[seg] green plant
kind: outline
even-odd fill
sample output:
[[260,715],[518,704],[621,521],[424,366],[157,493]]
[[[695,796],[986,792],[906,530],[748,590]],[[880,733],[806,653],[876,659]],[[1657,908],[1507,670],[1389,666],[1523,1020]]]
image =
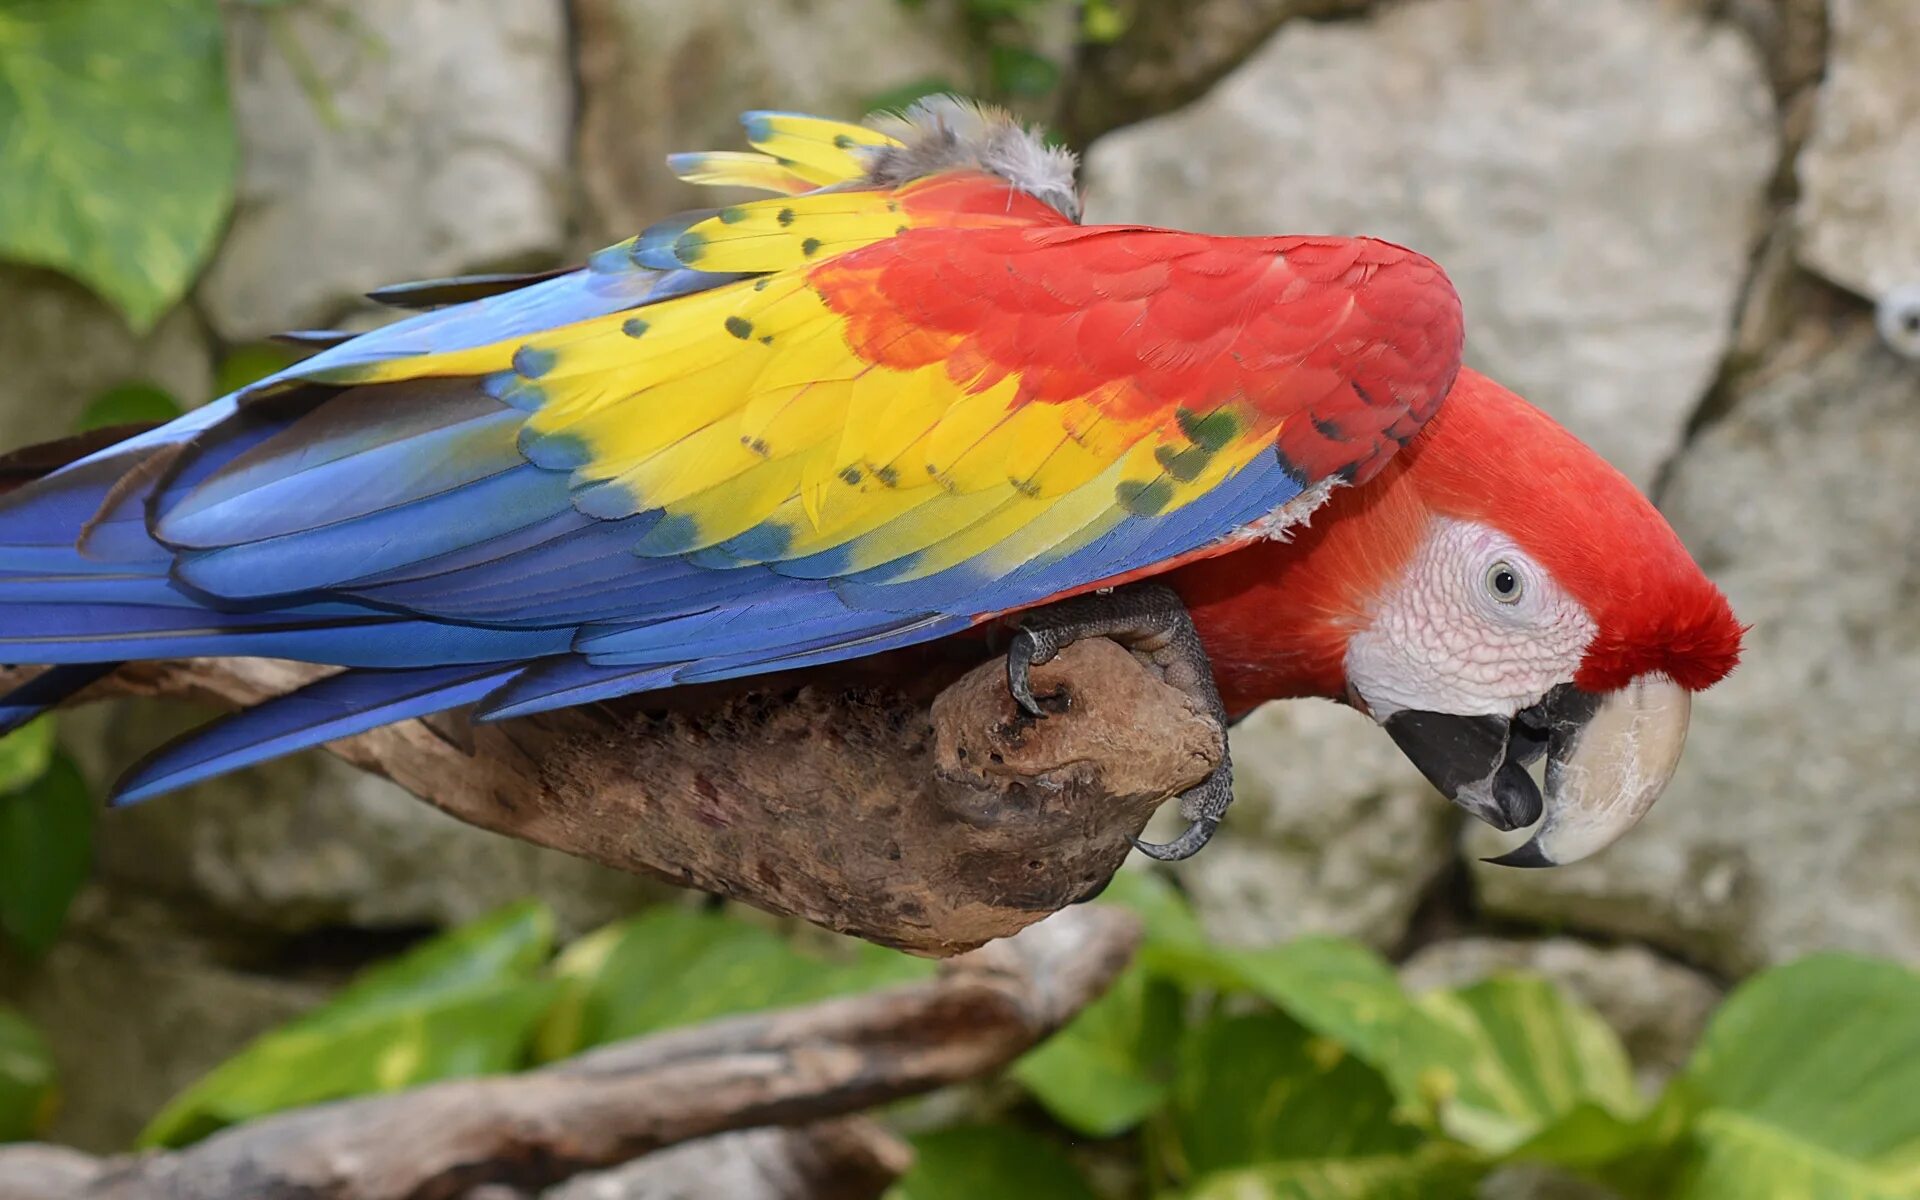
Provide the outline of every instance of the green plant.
[[0,739],[0,932],[14,949],[34,956],[45,952],[59,933],[75,896],[86,880],[91,865],[95,814],[94,802],[75,764],[56,747],[54,719],[44,716]]
[[434,1080],[506,1071],[525,1064],[534,1030],[555,999],[559,986],[543,974],[552,946],[552,916],[544,907],[529,903],[514,906],[416,947],[402,957],[367,970],[325,1005],[261,1037],[171,1101],[140,1136],[143,1146],[177,1146],[196,1140],[228,1125],[289,1107],[402,1088]]
[[237,151],[222,54],[223,34],[216,0],[13,0],[0,8],[0,226],[0,257],[49,267],[75,276],[117,305],[135,331],[145,331],[183,294],[211,251],[233,195]]
[[290,1107],[398,1089],[441,1079],[509,1071],[618,1039],[743,1011],[788,1004],[925,977],[934,969],[925,961],[849,940],[832,957],[803,953],[772,932],[724,916],[662,909],[602,928],[553,958],[553,916],[544,906],[525,902],[423,943],[396,959],[367,969],[325,1005],[258,1039],[172,1100],[141,1136],[142,1145],[178,1147],[226,1126]]
[[57,1097],[51,1054],[43,1038],[26,1020],[4,1005],[0,1005],[0,1142],[28,1139],[41,1131],[50,1117]]
[[[1155,1196],[1208,1200],[1435,1200],[1471,1196],[1478,1181],[1500,1165],[1529,1161],[1580,1173],[1647,1200],[1790,1197],[1883,1198],[1920,1195],[1920,993],[1920,976],[1903,966],[1844,955],[1819,956],[1765,973],[1739,989],[1715,1018],[1690,1064],[1656,1102],[1640,1097],[1618,1038],[1595,1014],[1539,978],[1511,974],[1417,997],[1405,993],[1389,965],[1355,943],[1316,938],[1255,952],[1214,947],[1199,938],[1170,890],[1150,876],[1127,874],[1109,896],[1146,912],[1150,933],[1139,961],[1109,995],[1015,1067],[1015,1074],[1050,1115],[1072,1133],[1098,1138],[1133,1137],[1141,1148],[1144,1183]],[[901,1186],[908,1198],[948,1166],[929,1158]]]
[[[975,53],[975,88],[957,88],[945,80],[928,80],[873,96],[869,109],[899,108],[923,95],[939,91],[977,91],[989,100],[1015,103],[1040,101],[1054,94],[1065,78],[1064,64],[1044,48],[1047,27],[1069,17],[1076,41],[1098,43],[1114,41],[1127,30],[1128,16],[1114,0],[965,0],[958,6],[965,39]],[[925,0],[899,0],[906,8],[925,9]]]
[[[1738,990],[1715,1018],[1692,1062],[1656,1101],[1640,1096],[1619,1040],[1593,1012],[1537,977],[1504,974],[1460,988],[1410,996],[1388,963],[1355,943],[1319,937],[1254,951],[1210,945],[1177,892],[1153,874],[1126,872],[1101,900],[1136,910],[1148,929],[1142,953],[1108,994],[1010,1070],[1035,1103],[998,1122],[931,1131],[917,1138],[918,1160],[891,1200],[989,1196],[1088,1199],[1100,1194],[1080,1172],[1068,1144],[1094,1142],[1135,1161],[1143,1195],[1182,1200],[1448,1200],[1472,1196],[1481,1178],[1506,1163],[1543,1163],[1588,1176],[1645,1200],[1708,1200],[1811,1196],[1867,1200],[1920,1196],[1920,977],[1902,965],[1827,955],[1765,973]],[[176,1099],[147,1132],[149,1144],[177,1144],[278,1108],[465,1074],[510,1070],[614,1040],[721,1016],[926,977],[930,964],[852,941],[807,953],[762,926],[715,914],[660,909],[594,932],[549,961],[551,918],[541,907],[523,904],[441,937],[365,974],[325,1007],[263,1038]]]

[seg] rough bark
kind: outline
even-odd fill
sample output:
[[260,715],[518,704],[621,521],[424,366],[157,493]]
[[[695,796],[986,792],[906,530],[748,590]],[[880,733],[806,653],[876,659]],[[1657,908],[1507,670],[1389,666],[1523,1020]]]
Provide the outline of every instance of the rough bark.
[[[624,1164],[661,1148],[733,1130],[819,1122],[994,1071],[1046,1037],[1103,992],[1124,967],[1138,940],[1138,923],[1128,912],[1088,906],[953,961],[933,981],[635,1039],[520,1075],[444,1082],[389,1095],[297,1110],[237,1127],[181,1151],[97,1163],[84,1178],[73,1159],[41,1147],[0,1150],[0,1196],[32,1200],[56,1195],[74,1200],[453,1200],[485,1186],[535,1190],[586,1172]],[[56,1178],[64,1191],[33,1190]]]
[[[464,822],[629,871],[652,874],[873,941],[936,957],[959,953],[1012,933],[1104,885],[1159,802],[1204,780],[1222,753],[1221,731],[1192,701],[1110,641],[1095,640],[1071,647],[1034,674],[1036,694],[1056,693],[1050,718],[1034,721],[1013,705],[1000,660],[986,662],[934,694],[954,670],[933,668],[908,683],[798,684],[751,692],[708,691],[675,698],[671,711],[601,705],[485,725],[457,713],[381,728],[329,747],[346,760],[388,778]],[[142,663],[124,668],[90,693],[173,697],[234,706],[252,703],[318,677],[322,669],[277,661],[243,659]]]

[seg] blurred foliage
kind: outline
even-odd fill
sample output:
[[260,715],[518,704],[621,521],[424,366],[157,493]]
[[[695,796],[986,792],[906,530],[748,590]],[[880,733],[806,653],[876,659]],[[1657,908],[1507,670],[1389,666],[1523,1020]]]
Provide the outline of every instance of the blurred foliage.
[[[1920,1195],[1920,977],[1899,965],[1834,954],[1766,972],[1735,992],[1714,1020],[1691,1063],[1656,1101],[1640,1096],[1618,1037],[1589,1009],[1540,978],[1511,974],[1417,996],[1406,993],[1390,965],[1357,943],[1317,937],[1256,951],[1210,945],[1178,894],[1155,874],[1125,872],[1099,902],[1129,906],[1148,926],[1142,953],[1110,993],[1009,1071],[1033,1102],[992,1123],[937,1130],[916,1137],[917,1160],[890,1200],[991,1197],[1087,1200],[1102,1194],[1076,1164],[1089,1150],[1134,1162],[1139,1194],[1190,1200],[1437,1200],[1470,1196],[1487,1173],[1510,1162],[1553,1165],[1651,1200],[1816,1196],[1867,1200]],[[819,951],[800,948],[766,927],[726,915],[660,909],[588,934],[550,961],[551,916],[524,904],[424,944],[393,963],[371,969],[326,1006],[258,1041],[171,1103],[146,1134],[149,1144],[178,1144],[273,1109],[455,1076],[515,1069],[611,1041],[716,1017],[926,978],[932,965],[864,944],[836,940]]]
[[11,794],[31,785],[45,775],[51,767],[55,753],[54,724],[50,718],[39,718],[0,739],[0,794]]
[[1671,1102],[1684,1110],[1690,1137],[1682,1195],[1692,1200],[1779,1195],[1832,1197],[1838,1199],[1920,1196],[1920,977],[1903,965],[1838,954],[1817,955],[1763,974],[1739,988],[1716,1015]]
[[136,382],[120,385],[101,393],[90,401],[76,424],[76,433],[125,424],[163,423],[179,415],[183,409],[171,393],[153,384]]
[[1048,1141],[1030,1132],[1003,1125],[962,1127],[930,1133],[913,1140],[917,1166],[890,1191],[886,1200],[1094,1200],[1096,1195],[1070,1161]]
[[223,355],[216,368],[214,395],[223,396],[278,372],[300,360],[304,355],[286,346],[272,343],[253,343],[233,347]]
[[0,256],[68,272],[114,303],[136,331],[145,331],[184,294],[212,248],[233,197],[237,154],[223,59],[223,35],[217,0],[9,0],[0,9],[0,163]]
[[566,987],[541,1030],[537,1052],[545,1060],[564,1058],[589,1047],[667,1028],[780,1005],[788,1005],[931,977],[933,964],[862,942],[845,942],[846,961],[833,961],[802,953],[775,932],[715,915],[663,908],[605,928],[576,942],[555,962],[553,973]]
[[49,1048],[35,1029],[10,1009],[0,1005],[0,1142],[24,1140],[39,1134],[50,1120],[57,1097],[54,1081],[54,1068]]
[[531,903],[514,906],[426,943],[395,960],[367,970],[328,1003],[284,1027],[264,1035],[170,1102],[141,1135],[142,1146],[178,1146],[201,1138],[225,1126],[283,1109],[356,1095],[392,1091],[436,1080],[501,1072],[524,1065],[536,1025],[553,1004],[559,985],[543,976],[553,937],[553,916],[543,907]]
[[76,765],[56,747],[54,718],[41,717],[0,739],[0,932],[11,949],[33,957],[45,952],[55,940],[75,896],[87,879],[92,859],[95,804]]
[[237,1122],[298,1105],[403,1088],[435,1080],[514,1070],[623,1038],[736,1013],[926,978],[933,964],[863,943],[836,941],[837,958],[804,953],[771,931],[722,916],[662,909],[605,927],[552,958],[553,916],[545,907],[527,902],[416,946],[402,957],[366,970],[324,1006],[262,1037],[171,1101],[141,1136],[143,1145],[178,1146]]
[[[1052,96],[1064,81],[1067,65],[1055,56],[1081,41],[1100,43],[1116,40],[1126,29],[1127,17],[1112,0],[961,0],[959,10],[967,39],[981,53],[978,86],[960,86],[949,80],[932,79],[869,97],[869,110],[899,109],[922,96],[938,92],[980,93],[987,99],[1016,105],[1040,101]],[[927,10],[926,0],[899,0],[907,8]],[[1067,34],[1068,46],[1047,45],[1061,40]]]

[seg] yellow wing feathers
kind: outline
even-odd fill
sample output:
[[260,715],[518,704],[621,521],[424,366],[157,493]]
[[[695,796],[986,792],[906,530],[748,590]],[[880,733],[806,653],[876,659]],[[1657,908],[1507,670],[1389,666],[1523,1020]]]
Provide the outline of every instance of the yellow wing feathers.
[[706,186],[735,186],[792,195],[810,191],[820,185],[820,181],[798,172],[790,165],[770,155],[751,152],[717,151],[673,154],[668,157],[669,169],[683,182]]
[[634,260],[641,265],[661,269],[688,267],[707,272],[775,272],[803,266],[897,234],[910,224],[894,193],[870,190],[819,192],[793,198],[756,201],[728,207],[684,226],[669,222],[643,235]]
[[[1099,395],[1033,403],[1018,373],[957,379],[944,352],[907,356],[888,366],[863,358],[813,269],[825,261],[921,227],[1018,225],[1059,218],[1008,202],[1005,186],[976,174],[937,176],[893,188],[866,183],[865,150],[900,143],[872,129],[813,118],[761,112],[746,119],[753,152],[675,156],[675,172],[694,182],[763,188],[777,195],[661,224],[626,246],[641,267],[753,276],[507,343],[378,363],[372,378],[478,375],[491,394],[528,412],[519,443],[530,461],[569,473],[578,507],[605,519],[662,511],[635,548],[641,555],[712,551],[712,562],[794,561],[831,550],[834,574],[883,567],[907,580],[971,560],[1012,565],[1063,544],[1085,542],[1126,519],[1130,493],[1173,508],[1203,493],[1247,461],[1258,441],[1170,473],[1170,456],[1191,448],[1161,410],[1124,418]],[[953,337],[901,324],[902,337],[926,337],[941,351]]]
[[742,119],[748,142],[757,150],[771,156],[824,186],[862,178],[866,172],[866,160],[857,152],[862,148],[900,146],[898,139],[869,127],[799,114],[763,111],[746,113]]

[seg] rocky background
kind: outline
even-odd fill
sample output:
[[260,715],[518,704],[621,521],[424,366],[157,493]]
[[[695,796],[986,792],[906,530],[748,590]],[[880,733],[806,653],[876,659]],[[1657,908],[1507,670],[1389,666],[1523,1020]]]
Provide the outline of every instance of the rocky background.
[[[91,396],[132,381],[201,399],[268,333],[365,319],[361,293],[386,281],[565,261],[694,200],[659,167],[665,151],[736,145],[736,111],[775,106],[844,116],[937,86],[998,95],[1059,128],[1084,151],[1091,216],[1229,232],[1367,232],[1406,242],[1440,259],[1466,298],[1472,361],[1551,410],[1650,490],[1753,628],[1743,669],[1696,705],[1692,750],[1665,800],[1633,837],[1590,864],[1546,873],[1481,867],[1497,838],[1467,829],[1363,719],[1326,705],[1272,706],[1235,732],[1242,792],[1228,834],[1177,874],[1216,937],[1265,944],[1310,930],[1352,934],[1394,955],[1420,983],[1476,978],[1494,964],[1527,964],[1565,982],[1617,1023],[1650,1080],[1680,1061],[1719,993],[1742,975],[1820,947],[1846,947],[1920,963],[1920,360],[1920,308],[1898,303],[1920,271],[1920,6],[1909,0],[1140,0],[1078,13],[1064,0],[299,0],[228,10],[229,73],[241,138],[240,198],[218,250],[188,300],[140,337],[83,288],[49,272],[0,269],[0,446],[64,434]],[[62,940],[36,965],[0,961],[0,991],[53,1039],[68,1099],[53,1136],[93,1150],[120,1149],[167,1097],[263,1029],[316,1002],[348,969],[523,894],[546,896],[576,931],[648,903],[688,903],[662,888],[459,826],[392,788],[314,754],[102,820],[95,873]],[[62,736],[97,784],[193,714],[122,705],[67,719]]]

